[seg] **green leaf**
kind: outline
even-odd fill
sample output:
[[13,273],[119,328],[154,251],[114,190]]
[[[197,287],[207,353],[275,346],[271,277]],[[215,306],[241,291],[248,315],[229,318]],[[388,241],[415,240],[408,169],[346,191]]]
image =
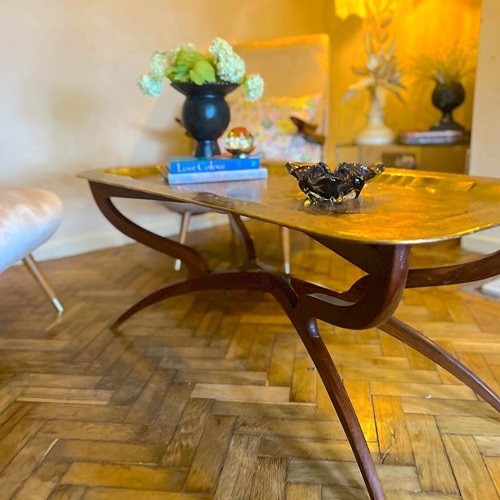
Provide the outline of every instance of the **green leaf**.
[[201,60],[205,60],[205,58],[202,54],[195,50],[188,48],[182,48],[179,52],[176,59],[176,64],[179,68],[179,66],[187,66],[188,70],[193,68],[196,63]]
[[191,70],[190,69],[189,75],[192,81],[197,84],[201,85],[206,82],[216,82],[215,69],[205,58],[196,62]]
[[177,66],[176,71],[175,81],[183,82],[185,81],[189,81],[189,71],[190,71],[189,67],[183,64],[184,65],[181,65]]
[[171,80],[174,81],[175,78],[177,74],[177,68],[173,67],[167,67],[165,71],[165,77],[166,77]]

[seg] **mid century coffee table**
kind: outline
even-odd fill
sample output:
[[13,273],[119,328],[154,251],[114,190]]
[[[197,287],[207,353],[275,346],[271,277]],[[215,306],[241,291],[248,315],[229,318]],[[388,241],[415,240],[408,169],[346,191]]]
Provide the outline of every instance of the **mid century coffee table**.
[[[481,280],[500,274],[500,251],[471,262],[434,268],[409,268],[409,256],[412,245],[455,238],[500,224],[500,184],[498,180],[457,175],[388,169],[365,187],[359,198],[340,205],[324,204],[306,205],[304,195],[282,166],[279,172],[273,173],[265,180],[168,186],[162,176],[160,167],[120,168],[85,172],[79,175],[88,180],[96,202],[103,214],[116,228],[138,242],[183,262],[188,272],[187,278],[159,289],[129,308],[111,326],[116,327],[147,306],[177,295],[196,291],[241,289],[266,291],[273,295],[290,319],[318,370],[349,440],[371,498],[384,499],[379,478],[356,414],[334,363],[321,337],[316,320],[351,329],[378,328],[407,344],[450,372],[500,412],[500,397],[463,364],[422,334],[392,316],[406,288],[447,285]],[[162,201],[169,200],[192,203],[228,213],[232,227],[246,249],[246,260],[238,270],[212,272],[201,254],[194,249],[148,231],[134,223],[117,210],[111,198],[130,198]],[[282,273],[264,269],[258,264],[252,239],[241,220],[241,216],[273,223],[303,232],[363,270],[367,274],[346,291],[337,292]]]

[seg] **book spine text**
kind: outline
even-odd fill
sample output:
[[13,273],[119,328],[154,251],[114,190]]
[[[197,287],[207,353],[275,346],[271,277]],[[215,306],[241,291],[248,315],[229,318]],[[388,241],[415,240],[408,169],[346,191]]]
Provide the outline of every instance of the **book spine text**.
[[212,172],[232,170],[237,170],[256,169],[260,167],[260,158],[242,158],[240,159],[203,160],[183,161],[172,161],[167,166],[168,171],[173,174],[189,173],[204,172]]
[[176,174],[170,173],[165,176],[169,184],[200,183],[226,181],[243,180],[260,179],[267,178],[268,172],[266,168],[260,168],[256,169],[205,172]]

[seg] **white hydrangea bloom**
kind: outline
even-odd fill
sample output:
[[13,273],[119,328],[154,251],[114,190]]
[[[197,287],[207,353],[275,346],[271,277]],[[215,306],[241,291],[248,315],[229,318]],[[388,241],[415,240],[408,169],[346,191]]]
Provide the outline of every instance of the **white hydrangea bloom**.
[[254,101],[258,99],[262,96],[264,89],[264,82],[262,78],[259,74],[251,74],[245,79],[244,86],[244,100],[250,102]]
[[232,46],[226,41],[220,38],[215,38],[212,42],[209,48],[209,53],[214,57],[215,63],[221,57],[226,57],[231,56],[234,52]]
[[219,58],[216,64],[217,72],[219,78],[223,81],[234,83],[240,83],[245,75],[245,64],[241,57],[234,53],[227,57]]
[[196,49],[195,45],[191,43],[186,43],[188,44],[184,44],[176,49],[175,51],[176,55],[180,50],[191,50],[196,51]]
[[156,78],[153,74],[149,73],[141,76],[138,81],[138,84],[143,94],[144,94],[150,97],[156,97],[161,94],[162,90],[162,82],[161,78]]
[[167,67],[174,65],[179,49],[175,49],[177,50],[172,50],[163,52],[155,51],[152,56],[151,63],[151,74],[156,78],[163,78],[165,75],[165,71]]
[[241,57],[234,52],[232,46],[226,41],[220,38],[216,38],[210,46],[209,51],[214,59],[214,61],[219,79],[223,81],[234,83],[240,83],[245,75],[245,64]]

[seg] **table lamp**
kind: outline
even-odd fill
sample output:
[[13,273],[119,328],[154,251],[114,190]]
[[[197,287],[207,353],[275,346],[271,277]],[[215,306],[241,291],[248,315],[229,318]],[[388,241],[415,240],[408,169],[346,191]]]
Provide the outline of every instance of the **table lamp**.
[[411,8],[415,0],[335,0],[335,14],[343,20],[352,14],[366,20],[368,25],[365,34],[365,47],[367,54],[367,61],[363,67],[353,67],[354,73],[360,76],[359,80],[350,86],[343,98],[343,102],[365,90],[369,92],[370,100],[370,108],[367,114],[367,126],[356,138],[357,144],[388,144],[393,142],[394,135],[391,129],[384,124],[384,115],[385,97],[387,92],[391,92],[402,101],[401,91],[406,89],[400,80],[403,73],[399,70],[395,54],[395,39],[389,39],[388,27],[397,8]]

